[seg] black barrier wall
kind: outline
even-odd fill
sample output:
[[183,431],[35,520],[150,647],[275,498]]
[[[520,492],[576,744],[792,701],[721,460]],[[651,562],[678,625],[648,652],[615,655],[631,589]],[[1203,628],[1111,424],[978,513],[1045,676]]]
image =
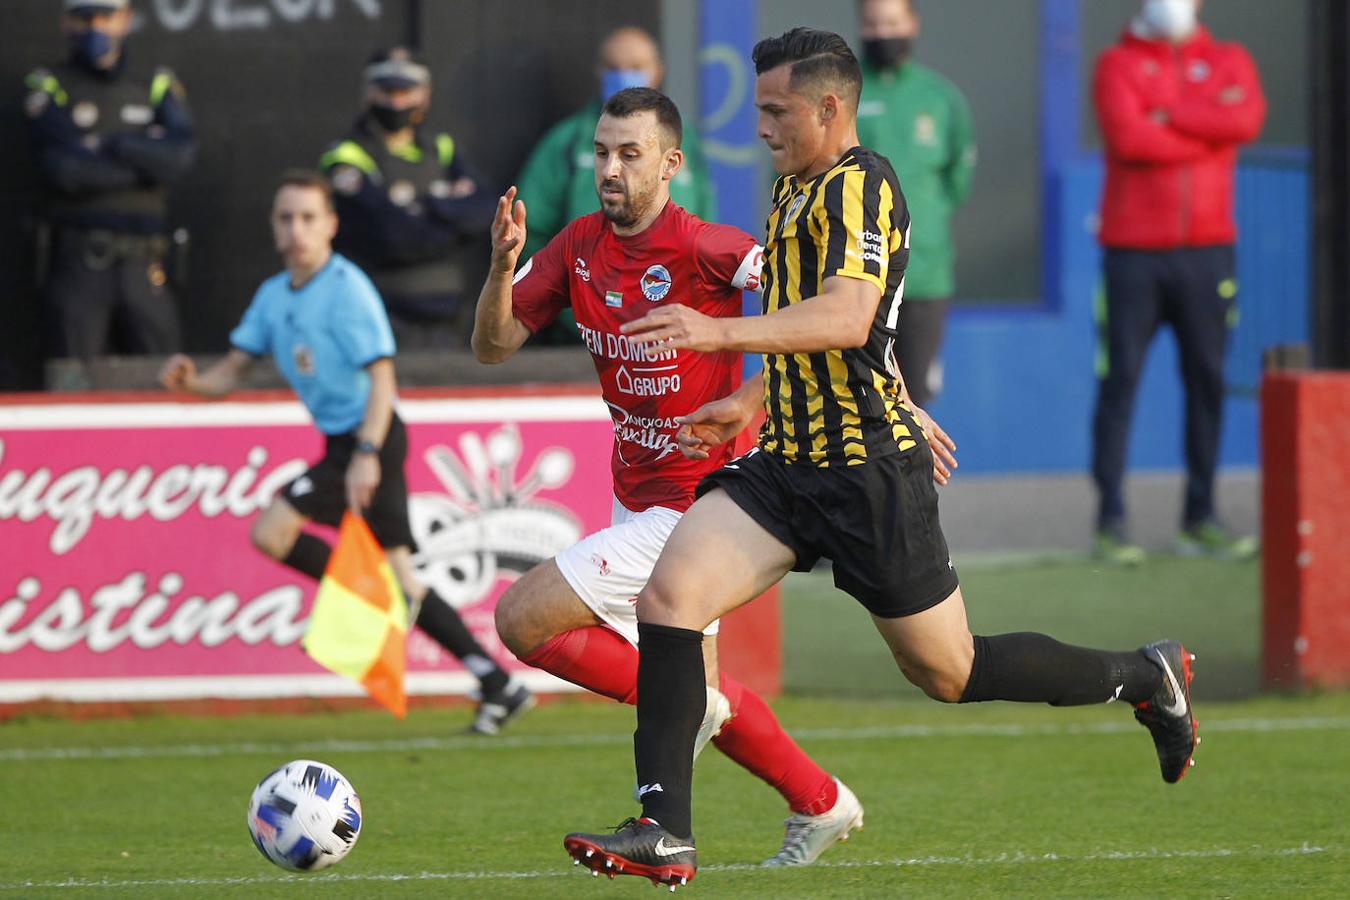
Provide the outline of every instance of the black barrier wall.
[[[659,33],[658,0],[571,0],[525,3],[508,13],[502,4],[454,0],[133,0],[138,22],[128,50],[137,60],[171,65],[185,84],[198,127],[200,150],[196,168],[174,191],[174,222],[189,229],[192,242],[186,286],[180,298],[186,348],[192,352],[220,349],[260,280],[278,268],[265,221],[273,180],[287,166],[314,166],[324,146],[344,132],[359,110],[361,65],[376,46],[416,42],[433,70],[435,85],[430,126],[452,133],[460,151],[493,191],[512,180],[536,139],[554,122],[582,104],[595,91],[594,50],[601,36],[618,24],[635,24]],[[32,68],[59,60],[65,53],[58,0],[4,0],[0,5],[0,390],[41,388],[40,330],[27,223],[38,197],[22,117],[23,76]]]

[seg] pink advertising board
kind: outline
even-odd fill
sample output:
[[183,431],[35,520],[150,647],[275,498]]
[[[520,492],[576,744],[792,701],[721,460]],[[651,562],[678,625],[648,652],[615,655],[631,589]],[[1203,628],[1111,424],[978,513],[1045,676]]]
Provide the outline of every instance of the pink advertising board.
[[[323,442],[301,406],[291,400],[0,405],[0,704],[52,700],[98,701],[358,695],[359,688],[312,663],[298,646],[316,585],[264,557],[249,544],[249,523],[275,492],[320,456]],[[611,418],[599,397],[564,393],[557,396],[417,397],[398,404],[410,434],[408,475],[418,571],[460,611],[481,642],[537,689],[560,690],[571,686],[521,665],[499,645],[491,619],[496,598],[517,575],[609,521]],[[426,636],[415,630],[409,636],[409,694],[465,693],[477,682]]]

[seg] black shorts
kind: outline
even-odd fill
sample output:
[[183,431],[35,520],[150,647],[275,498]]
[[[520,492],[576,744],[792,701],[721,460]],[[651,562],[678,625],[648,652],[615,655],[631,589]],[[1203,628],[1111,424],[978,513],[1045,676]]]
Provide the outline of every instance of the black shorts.
[[852,596],[877,617],[895,618],[916,614],[938,604],[956,589],[958,582],[939,523],[936,492],[932,479],[932,455],[926,443],[921,442],[914,450],[852,466],[821,468],[803,464],[790,465],[776,455],[755,450],[706,476],[697,488],[698,495],[719,487],[760,526],[796,553],[795,571],[809,571],[821,557],[832,560],[835,585]]
[[[407,431],[400,418],[394,414],[385,440],[378,456],[382,475],[370,505],[365,511],[365,519],[378,543],[385,548],[405,546],[415,550],[408,513],[408,492],[404,467],[407,451]],[[356,442],[355,433],[326,436],[325,455],[306,472],[288,484],[283,491],[286,501],[305,517],[322,524],[337,528],[347,507],[345,476]]]

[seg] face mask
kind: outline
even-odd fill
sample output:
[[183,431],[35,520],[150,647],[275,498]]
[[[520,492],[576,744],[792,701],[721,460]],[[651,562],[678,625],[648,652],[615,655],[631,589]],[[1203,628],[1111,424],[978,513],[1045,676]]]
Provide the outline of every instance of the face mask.
[[1146,0],[1142,9],[1143,20],[1152,33],[1159,37],[1169,40],[1177,40],[1187,36],[1196,28],[1197,18],[1197,10],[1194,0]]
[[606,101],[616,93],[626,88],[647,86],[647,74],[641,70],[631,69],[607,69],[601,73],[601,98],[602,102]]
[[71,55],[75,61],[90,68],[101,68],[100,61],[114,50],[115,44],[112,36],[105,32],[90,28],[70,35],[69,40]]
[[384,130],[391,133],[400,131],[412,124],[414,116],[418,111],[417,107],[412,107],[401,109],[380,105],[371,105],[368,112]]
[[914,40],[912,37],[893,37],[891,38],[871,38],[862,40],[862,47],[865,59],[873,66],[880,69],[887,69],[901,65],[906,61],[912,52]]

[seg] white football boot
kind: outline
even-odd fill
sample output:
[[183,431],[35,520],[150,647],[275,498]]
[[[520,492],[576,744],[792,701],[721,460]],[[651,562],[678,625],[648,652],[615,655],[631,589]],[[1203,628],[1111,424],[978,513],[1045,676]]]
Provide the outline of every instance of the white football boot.
[[808,865],[817,859],[824,851],[837,842],[847,840],[851,830],[863,827],[864,809],[852,791],[838,779],[834,778],[838,791],[836,803],[828,812],[813,816],[795,813],[785,821],[785,837],[780,851],[761,865],[771,867]]

